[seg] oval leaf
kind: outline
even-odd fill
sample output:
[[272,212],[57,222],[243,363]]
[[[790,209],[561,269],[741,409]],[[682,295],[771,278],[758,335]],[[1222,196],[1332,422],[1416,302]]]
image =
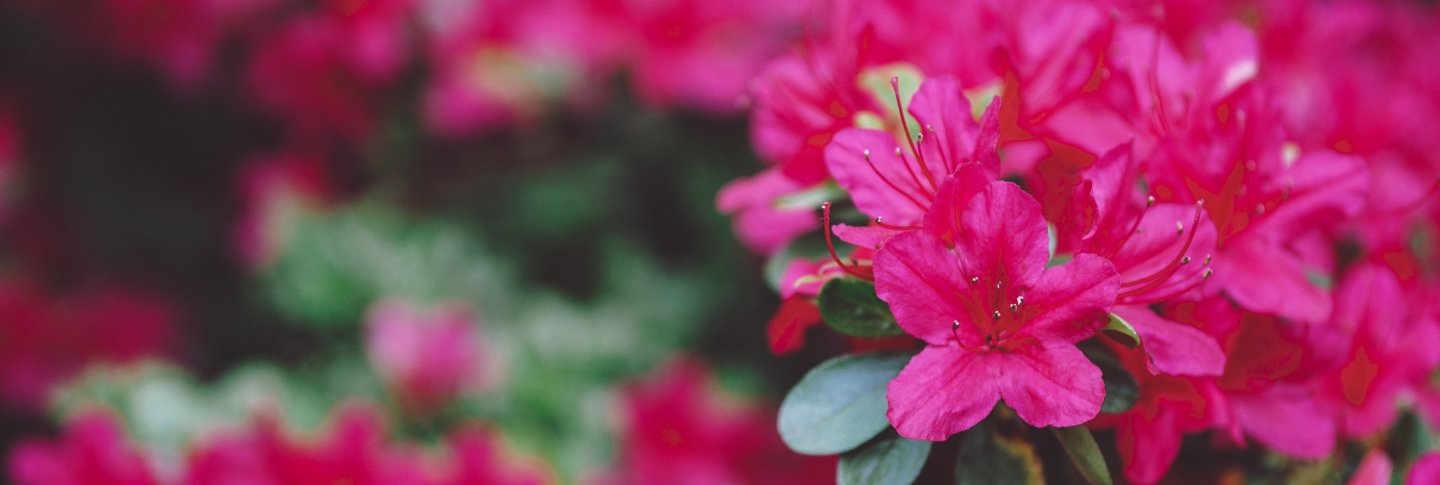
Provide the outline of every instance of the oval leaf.
[[874,352],[842,356],[828,360],[807,373],[785,398],[779,411],[778,426],[781,437],[792,450],[803,454],[820,455],[836,454],[854,449],[888,427],[886,386],[910,360],[907,354],[892,352]]
[[818,303],[822,317],[829,326],[842,333],[849,335],[874,338],[900,335],[904,333],[895,320],[888,307],[876,294],[873,283],[853,278],[837,278],[827,283],[822,289],[818,298]]
[[1044,484],[1043,472],[1040,461],[1036,455],[1032,445],[1022,440],[1003,437],[982,425],[968,430],[961,435],[955,473],[957,485],[988,485],[992,484],[1019,485]]
[[927,458],[932,445],[931,442],[906,439],[890,432],[863,446],[841,456],[838,466],[837,481],[838,485],[855,484],[890,484],[903,485],[912,483],[918,476]]
[[1065,451],[1086,481],[1092,485],[1112,485],[1112,479],[1102,454],[1089,430],[1083,425],[1061,428],[1052,428]]

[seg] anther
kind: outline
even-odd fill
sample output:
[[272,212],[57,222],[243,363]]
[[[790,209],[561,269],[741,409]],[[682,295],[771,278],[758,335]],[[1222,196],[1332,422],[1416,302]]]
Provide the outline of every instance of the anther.
[[1178,221],[1176,222],[1177,234],[1178,235],[1183,235],[1184,233],[1184,226],[1182,222]]
[[1207,254],[1204,258],[1203,263],[1203,265],[1208,266],[1210,263],[1212,258],[1211,255]]
[[992,317],[994,320],[998,320],[1002,317],[1001,313],[997,310],[993,312]]
[[1024,303],[1024,297],[1022,296],[1017,296],[1016,303],[1016,304],[1021,305],[1025,304]]
[[1003,284],[1003,282],[1001,281],[997,281],[995,285],[996,290],[997,289],[1001,289]]
[[1010,304],[1009,307],[1011,312],[1014,313],[1018,312],[1019,308],[1017,304]]
[[1154,206],[1156,202],[1156,199],[1152,196],[1147,196],[1146,204],[1146,208]]
[[1214,272],[1210,269],[1206,269],[1202,274],[1202,278],[1206,278],[1208,279],[1213,273]]
[[1188,255],[1183,257],[1180,261],[1180,264],[1183,265],[1188,264],[1191,260],[1191,259]]
[[970,283],[972,284],[976,284],[979,282],[979,278],[977,277],[971,277],[970,279]]
[[894,152],[897,157],[900,156],[901,156],[902,152],[900,147],[897,146],[894,150]]
[[865,159],[868,161],[870,160],[870,150],[868,149],[863,149],[862,153]]

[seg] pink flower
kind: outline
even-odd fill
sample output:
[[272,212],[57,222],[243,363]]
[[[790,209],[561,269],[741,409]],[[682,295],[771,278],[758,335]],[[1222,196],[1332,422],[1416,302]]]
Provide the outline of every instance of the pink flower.
[[1298,458],[1319,459],[1329,454],[1334,449],[1337,432],[1334,412],[1320,399],[1314,381],[1317,371],[1313,363],[1309,345],[1300,334],[1307,330],[1274,317],[1245,312],[1241,315],[1237,329],[1226,337],[1227,357],[1225,374],[1217,381],[1231,407],[1233,419],[1230,428],[1230,438],[1243,444],[1243,434],[1278,452]]
[[785,176],[802,185],[815,185],[829,178],[823,153],[835,134],[853,123],[852,117],[870,104],[853,86],[858,73],[841,67],[840,62],[823,49],[806,57],[784,56],[771,62],[754,80],[750,95],[753,105],[750,118],[751,138],[763,162],[780,167]]
[[306,140],[325,140],[332,136],[347,141],[363,139],[373,131],[380,98],[393,86],[404,62],[406,26],[410,12],[409,0],[372,0],[360,1],[328,0],[321,3],[319,10],[293,17],[257,43],[246,73],[249,92],[261,106],[285,120],[293,136]]
[[1425,485],[1429,484],[1440,483],[1440,452],[1432,452],[1423,455],[1412,464],[1405,481],[1406,485]]
[[[994,147],[998,137],[998,100],[991,102],[980,124],[974,120],[969,102],[954,78],[931,78],[923,82],[910,101],[908,109],[922,132],[913,138],[907,121],[901,117],[901,138],[906,140],[904,147],[897,143],[896,134],[872,129],[849,128],[839,132],[825,150],[826,164],[838,184],[849,192],[857,207],[863,212],[879,219],[877,234],[860,234],[846,226],[837,226],[836,235],[855,244],[873,247],[904,230],[919,225],[926,216],[946,180],[966,166],[975,165],[979,170],[965,173],[977,176],[981,182],[967,180],[962,188],[999,177],[999,159]],[[895,87],[897,107],[899,94]]]
[[408,302],[395,299],[385,299],[376,303],[367,315],[366,344],[368,357],[382,381],[404,406],[414,411],[427,411],[446,404],[460,395],[482,389],[486,384],[486,370],[478,323],[469,310],[459,303],[449,303],[430,308],[420,308]]
[[753,251],[763,254],[773,254],[799,236],[820,226],[813,207],[782,207],[778,201],[783,197],[800,191],[804,188],[778,170],[770,169],[755,176],[732,181],[719,191],[716,204],[719,211],[732,216],[734,229],[741,242]]
[[1392,462],[1382,449],[1375,449],[1366,454],[1352,476],[1345,485],[1390,485],[1393,466]]
[[1214,338],[1198,329],[1160,317],[1145,305],[1196,295],[1211,272],[1209,266],[1216,239],[1215,229],[1199,206],[1191,207],[1172,203],[1156,204],[1153,197],[1143,198],[1135,191],[1138,168],[1133,162],[1131,145],[1125,144],[1109,151],[1081,174],[1079,184],[1057,222],[1057,250],[1064,252],[1087,252],[1108,257],[1119,271],[1122,283],[1114,313],[1125,319],[1137,332],[1146,351],[1148,371],[1177,375],[1221,375],[1224,367],[1224,353]]
[[54,441],[35,439],[24,441],[10,450],[8,458],[8,476],[19,485],[82,485],[86,484],[105,485],[147,485],[159,483],[146,456],[128,443],[121,427],[109,413],[90,411],[75,416],[65,425],[61,435]]
[[1434,349],[1440,345],[1440,326],[1426,315],[1416,312],[1406,303],[1410,301],[1394,272],[1370,262],[1351,269],[1336,293],[1336,307],[1330,323],[1344,338],[1345,344],[1335,351],[1346,356],[1323,387],[1325,393],[1340,411],[1341,430],[1349,437],[1362,438],[1380,431],[1394,422],[1398,409],[1398,398],[1416,383],[1425,382],[1440,360]]
[[1143,353],[1111,345],[1112,349],[1139,383],[1139,398],[1130,409],[1120,414],[1098,418],[1097,422],[1113,425],[1116,431],[1116,446],[1123,464],[1125,476],[1130,482],[1143,484],[1154,483],[1162,479],[1179,454],[1181,442],[1185,434],[1199,432],[1227,420],[1224,399],[1213,380],[1150,374],[1143,370],[1149,365],[1148,358]]
[[[931,226],[893,238],[875,258],[875,278],[878,296],[889,304],[901,328],[928,344],[888,386],[889,420],[902,436],[939,441],[968,428],[987,416],[997,401],[1003,400],[1025,421],[1035,426],[1074,426],[1095,417],[1105,394],[1100,371],[1072,344],[1089,337],[1105,325],[1107,312],[1118,291],[1119,279],[1112,264],[1097,255],[1079,254],[1069,263],[1047,269],[1047,234],[1038,202],[1012,184],[995,181],[969,199],[937,200],[935,210],[945,208],[959,215],[950,229]],[[935,232],[955,234],[953,251]]]
[[755,403],[726,398],[716,393],[709,372],[698,363],[682,360],[670,363],[645,382],[625,388],[622,403],[622,442],[618,469],[602,479],[600,483],[688,484],[754,483],[759,484],[834,483],[834,459],[800,456],[786,449],[774,427],[775,410]]

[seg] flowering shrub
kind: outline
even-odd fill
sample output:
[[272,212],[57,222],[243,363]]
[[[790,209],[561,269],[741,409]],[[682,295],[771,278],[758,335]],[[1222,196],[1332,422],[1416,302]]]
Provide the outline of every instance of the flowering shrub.
[[[1316,480],[1314,473],[1340,475],[1369,448],[1351,483],[1382,483],[1416,456],[1375,445],[1412,431],[1401,411],[1425,416],[1437,360],[1432,349],[1439,322],[1426,297],[1434,286],[1434,200],[1440,169],[1431,149],[1413,151],[1381,129],[1364,135],[1348,127],[1380,87],[1431,76],[1396,64],[1406,50],[1359,53],[1354,43],[1391,42],[1437,20],[1433,11],[1409,4],[1222,3],[1211,5],[1106,5],[1071,1],[937,5],[905,1],[835,6],[822,33],[757,77],[752,123],[757,151],[774,167],[722,190],[718,208],[734,215],[738,238],[788,269],[779,291],[785,301],[769,324],[773,350],[787,354],[817,322],[853,340],[843,354],[816,367],[790,392],[781,408],[779,430],[792,449],[811,454],[841,454],[841,482],[910,482],[940,460],[961,481],[1032,481],[1045,478],[1110,483],[1104,455],[1114,456],[1126,482],[1160,482],[1183,452],[1198,456],[1262,447],[1303,465],[1275,472],[1289,480]],[[820,196],[827,262],[795,250],[811,230],[797,214],[813,213],[788,201]],[[1346,78],[1394,65],[1393,77],[1359,87]],[[865,339],[910,340],[902,353],[869,351]],[[1398,111],[1364,126],[1412,127]],[[1237,471],[1188,469],[1177,473],[1217,480]],[[1072,464],[1054,463],[1042,448],[1054,441]],[[1400,110],[1438,106],[1432,91]],[[934,451],[931,442],[961,443],[959,455]],[[974,455],[997,456],[1017,465],[996,467]],[[1382,182],[1398,171],[1408,181]]]
[[20,0],[0,5],[0,441],[8,480],[18,483],[1087,483],[1440,483],[1440,202],[1440,68],[1440,9],[1430,2],[1263,0],[1124,2],[1092,0],[951,1],[455,0]]

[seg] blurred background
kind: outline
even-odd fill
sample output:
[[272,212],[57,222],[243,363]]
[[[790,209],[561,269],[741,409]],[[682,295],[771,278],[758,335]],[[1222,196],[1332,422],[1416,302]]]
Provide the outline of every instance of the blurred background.
[[757,169],[744,116],[747,81],[802,32],[810,8],[798,2],[436,0],[16,0],[0,3],[0,442],[12,480],[41,482],[212,483],[222,476],[281,482],[352,481],[671,483],[684,479],[786,483],[832,480],[834,460],[793,456],[773,431],[777,397],[840,342],[823,342],[778,360],[767,349],[764,324],[778,303],[760,259],[741,248],[713,198],[722,184]]

